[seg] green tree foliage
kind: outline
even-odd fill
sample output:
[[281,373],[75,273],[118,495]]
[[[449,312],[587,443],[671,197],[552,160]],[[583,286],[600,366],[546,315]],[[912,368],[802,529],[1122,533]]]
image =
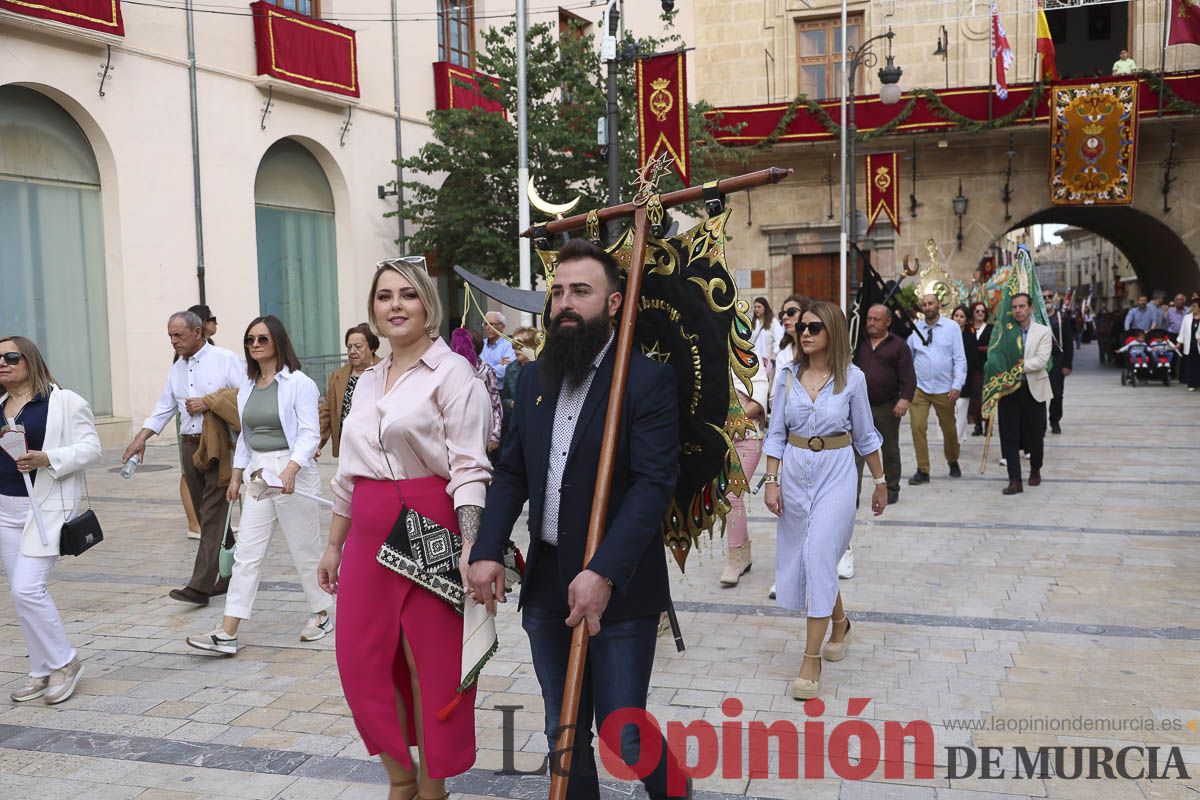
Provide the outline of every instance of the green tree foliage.
[[[431,110],[432,140],[404,162],[407,219],[416,229],[406,240],[411,253],[435,252],[442,271],[457,263],[491,279],[515,283],[518,270],[518,159],[515,112],[506,116],[473,109]],[[529,27],[527,45],[528,146],[530,171],[540,194],[550,202],[562,202],[582,194],[581,211],[607,205],[606,157],[596,141],[597,122],[606,111],[606,64],[600,61],[594,36],[570,32],[559,35],[556,25],[540,24]],[[478,93],[511,109],[516,109],[515,21],[502,28],[484,31],[476,65],[479,72],[498,78],[498,86],[482,80]],[[701,103],[689,106],[693,184],[709,179],[714,160],[744,162],[746,151],[722,146],[713,137],[714,124],[702,115],[710,108]],[[619,90],[622,197],[628,200],[637,156],[635,78],[633,60],[620,61]],[[649,54],[679,47],[677,36],[664,39],[627,37],[619,50]],[[664,192],[682,186],[674,172],[659,183]]]

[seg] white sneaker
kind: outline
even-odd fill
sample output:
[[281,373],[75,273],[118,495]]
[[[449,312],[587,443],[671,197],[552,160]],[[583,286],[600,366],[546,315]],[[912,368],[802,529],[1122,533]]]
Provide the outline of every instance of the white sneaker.
[[300,635],[300,640],[304,642],[309,642],[316,641],[323,638],[334,629],[333,623],[331,617],[327,614],[316,614],[311,617]]
[[770,588],[769,593],[769,598],[774,600],[776,597],[776,585],[777,584],[773,583]]
[[1026,460],[1030,460],[1031,458],[1031,454],[1029,453],[1022,453],[1023,458]]
[[852,549],[848,548],[839,561],[837,567],[837,574],[840,579],[848,579],[853,578],[855,573],[854,560]]
[[188,636],[186,641],[189,646],[197,649],[229,655],[235,655],[238,650],[238,640],[236,636],[229,636],[222,628],[218,627],[209,633],[197,636]]
[[998,462],[1000,466],[1007,466],[1007,460],[1003,458],[1001,458]]
[[17,703],[30,701],[39,698],[43,697],[46,693],[49,681],[49,676],[34,677],[30,676],[22,687],[15,690],[10,694],[10,698]]

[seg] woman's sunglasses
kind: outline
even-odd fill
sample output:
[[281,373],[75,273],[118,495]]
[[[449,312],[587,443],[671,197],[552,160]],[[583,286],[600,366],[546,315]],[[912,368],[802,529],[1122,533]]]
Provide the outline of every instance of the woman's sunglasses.
[[825,328],[825,323],[818,321],[805,323],[801,322],[796,324],[795,328],[797,333],[803,335],[805,332],[817,337]]
[[2,359],[5,364],[12,366],[17,365],[23,357],[20,352],[13,351],[0,354],[0,359]]
[[784,308],[780,313],[780,318],[789,318],[795,316],[800,313],[801,309],[797,307]]
[[251,335],[245,337],[244,341],[245,347],[253,347],[256,343],[260,346],[265,346],[271,342],[269,335],[261,335],[255,336]]
[[377,270],[395,266],[402,263],[417,267],[427,274],[429,274],[427,262],[424,256],[403,256],[394,258],[387,259],[377,262],[376,266]]

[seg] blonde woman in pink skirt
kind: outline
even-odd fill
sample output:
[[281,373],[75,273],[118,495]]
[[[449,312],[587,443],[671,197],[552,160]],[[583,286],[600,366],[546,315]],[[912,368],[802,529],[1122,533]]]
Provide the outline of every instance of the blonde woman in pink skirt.
[[447,797],[445,778],[466,772],[475,761],[474,688],[459,693],[463,622],[444,583],[418,571],[405,576],[382,566],[376,558],[405,507],[462,538],[464,560],[475,540],[491,472],[486,447],[493,420],[487,391],[468,364],[436,336],[442,313],[434,284],[419,257],[381,262],[372,283],[368,308],[371,327],[390,342],[391,354],[360,376],[351,410],[344,423],[337,474],[333,481],[335,507],[329,542],[317,572],[320,586],[338,598],[337,662],[347,702],[368,752],[379,755],[390,777],[389,800],[442,800]]

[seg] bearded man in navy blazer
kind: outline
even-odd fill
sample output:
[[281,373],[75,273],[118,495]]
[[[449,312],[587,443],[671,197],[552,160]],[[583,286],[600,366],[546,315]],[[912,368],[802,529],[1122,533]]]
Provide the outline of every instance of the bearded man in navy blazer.
[[[592,740],[593,715],[599,732],[610,713],[625,708],[645,709],[660,616],[670,602],[665,551],[661,539],[662,521],[671,504],[678,471],[678,410],[673,369],[636,353],[631,358],[603,539],[595,556],[585,567],[583,560],[615,357],[615,318],[622,302],[620,273],[615,258],[593,243],[577,238],[560,249],[551,302],[547,340],[540,357],[520,372],[512,418],[492,479],[477,540],[469,551],[468,591],[493,614],[496,600],[504,601],[502,550],[527,499],[530,541],[519,606],[544,700],[551,769],[560,764],[554,753],[573,626],[586,623],[591,637],[570,770],[568,800],[594,800],[600,796]],[[660,738],[660,762],[642,781],[651,798],[688,797],[688,790],[667,791],[667,748]],[[621,726],[621,759],[636,765],[641,745],[637,726]]]

